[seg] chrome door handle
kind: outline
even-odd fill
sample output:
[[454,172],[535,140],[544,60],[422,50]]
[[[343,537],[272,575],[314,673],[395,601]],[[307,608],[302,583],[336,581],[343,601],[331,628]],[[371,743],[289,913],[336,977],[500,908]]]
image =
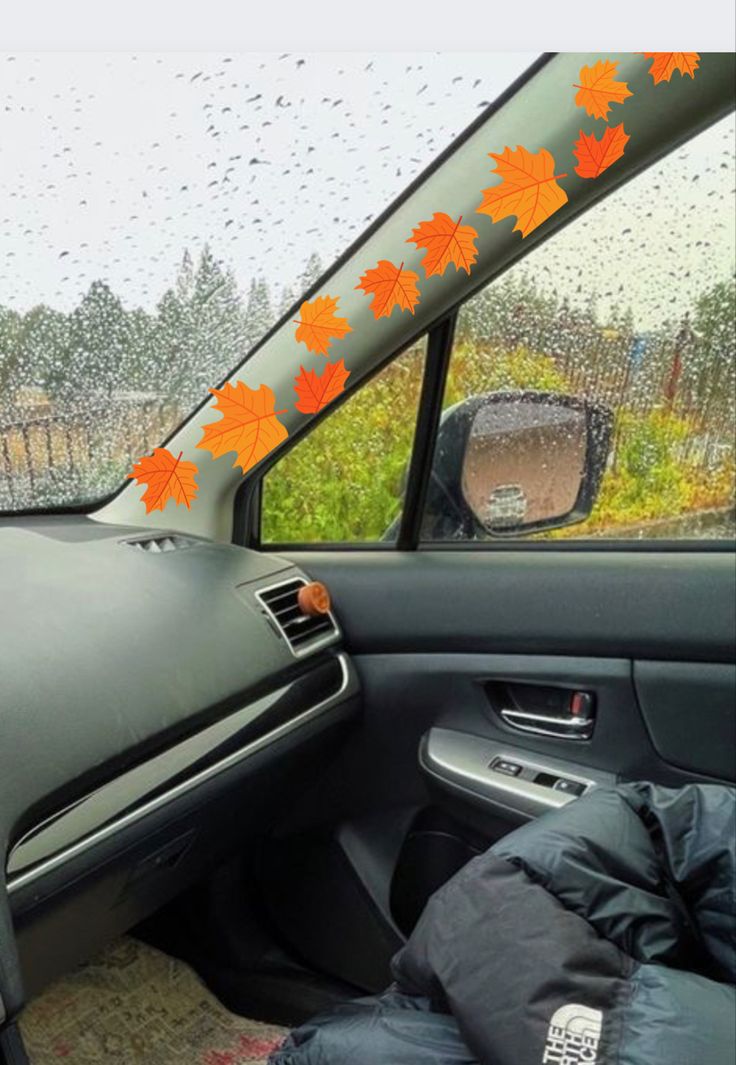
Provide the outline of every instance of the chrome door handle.
[[571,715],[564,717],[544,715],[508,708],[502,708],[499,713],[504,722],[516,730],[523,732],[572,740],[585,740],[591,737],[594,725],[594,718]]

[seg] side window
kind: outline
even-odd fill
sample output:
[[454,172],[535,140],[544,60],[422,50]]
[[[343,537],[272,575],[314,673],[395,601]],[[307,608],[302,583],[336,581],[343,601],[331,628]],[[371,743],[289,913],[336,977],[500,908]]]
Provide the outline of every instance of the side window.
[[262,482],[261,539],[264,544],[299,544],[396,541],[405,480],[412,449],[426,356],[425,338],[397,357],[303,439],[266,474]]
[[[423,524],[424,541],[492,538],[498,536],[712,539],[732,538],[736,531],[734,508],[735,331],[734,116],[705,131],[561,231],[460,308]],[[592,454],[594,489],[583,499]],[[570,523],[556,529],[551,519],[565,513]]]

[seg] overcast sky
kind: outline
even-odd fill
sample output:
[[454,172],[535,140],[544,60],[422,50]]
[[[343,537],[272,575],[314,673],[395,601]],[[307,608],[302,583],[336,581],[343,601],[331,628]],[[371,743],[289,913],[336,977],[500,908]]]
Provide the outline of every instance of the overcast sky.
[[[254,276],[267,276],[277,300],[282,287],[295,285],[311,252],[318,250],[326,267],[408,183],[536,57],[520,53],[241,53],[226,57],[212,53],[85,53],[0,55],[0,304],[24,311],[41,301],[65,311],[75,306],[94,279],[105,278],[127,306],[152,309],[174,279],[185,248],[196,254],[206,244],[234,272],[244,293]],[[734,129],[732,116],[696,138],[555,237],[520,267],[571,300],[584,303],[593,287],[608,304],[631,305],[640,328],[651,328],[670,315],[682,316],[701,292],[734,272]]]
[[153,307],[174,278],[185,247],[196,253],[206,242],[234,271],[243,290],[262,271],[274,285],[294,283],[313,249],[327,266],[447,143],[535,59],[534,54],[340,53],[316,54],[139,54],[91,53],[0,56],[0,304],[24,310],[42,301],[65,311],[75,305],[94,279],[105,278],[127,306]]

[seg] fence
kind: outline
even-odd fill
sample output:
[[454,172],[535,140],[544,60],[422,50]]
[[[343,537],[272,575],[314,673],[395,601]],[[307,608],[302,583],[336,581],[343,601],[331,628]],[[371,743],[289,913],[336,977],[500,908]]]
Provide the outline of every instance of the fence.
[[[692,331],[686,316],[669,336],[635,336],[624,330],[579,327],[561,320],[536,339],[533,349],[552,358],[573,394],[603,403],[615,413],[645,417],[657,411],[672,414],[686,421],[688,433],[680,442],[673,442],[673,450],[680,461],[712,469],[723,464],[734,452],[734,422],[736,407],[736,332],[728,351],[711,351]],[[611,454],[613,462],[634,422],[619,417]],[[488,338],[493,347],[500,338]],[[515,340],[523,342],[520,333]]]
[[25,409],[19,418],[19,408],[7,405],[0,409],[0,510],[19,510],[54,505],[71,505],[107,495],[116,488],[137,459],[159,444],[181,419],[182,413],[177,404],[158,398],[141,400],[111,397],[92,401],[83,405],[46,406]]
[[[680,438],[668,440],[668,453],[678,461],[708,471],[733,465],[734,431],[733,358],[714,360],[681,330],[676,339],[649,341],[641,358],[635,358],[632,337],[599,330],[571,330],[559,321],[545,338],[538,337],[531,350],[552,360],[570,392],[607,404],[618,415],[610,462],[614,471],[623,448],[641,429],[642,419],[659,409],[680,416],[686,430]],[[39,508],[87,502],[115,491],[138,458],[160,443],[186,414],[185,406],[157,396],[113,397],[96,397],[82,405],[60,401],[40,407],[0,404],[0,511]],[[498,353],[512,351],[522,337],[476,335],[472,345],[483,368],[476,383],[482,389]],[[403,397],[396,396],[397,407],[403,407]]]

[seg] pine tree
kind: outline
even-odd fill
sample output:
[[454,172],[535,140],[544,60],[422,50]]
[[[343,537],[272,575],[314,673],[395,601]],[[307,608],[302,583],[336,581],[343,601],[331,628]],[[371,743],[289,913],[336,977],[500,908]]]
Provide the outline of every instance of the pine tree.
[[67,394],[92,395],[111,394],[116,386],[125,384],[125,369],[124,360],[127,347],[127,326],[126,313],[121,302],[105,281],[94,281],[71,316],[69,346],[70,357],[59,381],[59,389]]
[[189,254],[185,253],[174,287],[168,290],[158,305],[155,344],[159,365],[158,370],[167,393],[181,402],[183,407],[191,406],[205,397],[208,388],[220,382],[246,354],[249,346],[249,330],[234,276],[215,259],[209,248],[205,246],[195,269]]
[[284,286],[281,293],[278,309],[278,317],[281,318],[285,316],[292,308],[296,302],[296,297],[293,289],[289,286]]
[[271,303],[269,287],[265,279],[258,279],[251,282],[246,310],[246,317],[249,342],[249,346],[256,344],[271,327],[274,323],[275,318]]
[[22,325],[22,318],[20,314],[13,310],[0,306],[0,416],[4,407],[8,404],[18,385],[21,329]]
[[43,305],[37,305],[23,316],[18,338],[17,384],[40,388],[52,398],[64,390],[64,382],[69,373],[71,326],[70,316]]
[[298,282],[298,288],[301,294],[305,293],[317,282],[324,272],[324,270],[319,253],[313,252],[309,257]]
[[188,303],[193,297],[195,285],[195,270],[191,256],[187,248],[184,253],[182,259],[175,284],[176,295],[182,303]]

